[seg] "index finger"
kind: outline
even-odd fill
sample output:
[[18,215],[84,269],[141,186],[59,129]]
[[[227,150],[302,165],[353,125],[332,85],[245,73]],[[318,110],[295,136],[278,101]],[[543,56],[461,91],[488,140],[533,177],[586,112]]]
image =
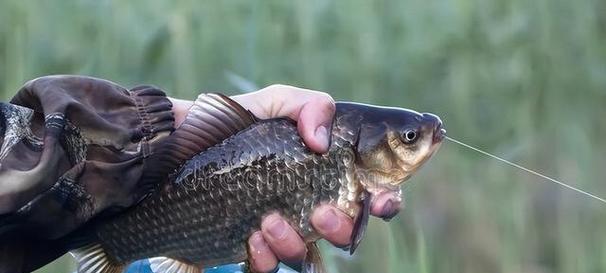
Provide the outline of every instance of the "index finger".
[[273,85],[256,92],[231,97],[236,101],[244,106],[260,118],[289,117],[297,121],[298,131],[306,145],[314,152],[323,153],[327,151],[329,146],[331,125],[335,111],[335,103],[331,96],[326,93],[294,87],[285,85]]

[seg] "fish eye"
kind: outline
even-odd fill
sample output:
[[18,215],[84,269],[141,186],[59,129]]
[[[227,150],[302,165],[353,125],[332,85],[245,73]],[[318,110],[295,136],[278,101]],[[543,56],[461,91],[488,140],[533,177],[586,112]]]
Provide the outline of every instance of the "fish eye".
[[418,134],[416,130],[414,130],[410,129],[405,131],[402,136],[403,142],[407,144],[411,144],[415,142],[417,139],[419,134]]

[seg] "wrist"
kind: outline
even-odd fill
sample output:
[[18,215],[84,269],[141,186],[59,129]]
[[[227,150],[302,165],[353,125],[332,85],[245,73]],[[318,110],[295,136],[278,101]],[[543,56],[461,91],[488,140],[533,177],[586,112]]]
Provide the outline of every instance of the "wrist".
[[193,101],[171,98],[167,98],[171,101],[172,105],[172,109],[174,116],[174,128],[176,129],[182,124],[186,117],[189,110],[193,104]]

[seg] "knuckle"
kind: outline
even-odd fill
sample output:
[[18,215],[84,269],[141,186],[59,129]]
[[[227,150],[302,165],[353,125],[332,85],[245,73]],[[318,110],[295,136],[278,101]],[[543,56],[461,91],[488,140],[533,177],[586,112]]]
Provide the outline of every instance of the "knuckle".
[[326,93],[318,92],[318,94],[315,98],[313,102],[314,103],[321,107],[323,111],[330,112],[334,112],[336,109],[335,101],[334,100],[330,95]]
[[319,93],[318,97],[323,100],[332,104],[334,104],[334,100],[330,94],[323,92],[317,92]]
[[282,84],[273,84],[265,88],[266,89],[272,91],[286,91],[294,89],[294,87],[288,85]]

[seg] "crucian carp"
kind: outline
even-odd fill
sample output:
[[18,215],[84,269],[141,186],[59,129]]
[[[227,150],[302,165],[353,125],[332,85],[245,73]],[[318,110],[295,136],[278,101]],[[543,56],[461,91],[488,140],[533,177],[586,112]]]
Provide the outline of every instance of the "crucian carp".
[[[86,243],[71,252],[78,261],[78,273],[105,273],[122,272],[130,262],[149,257],[153,272],[187,273],[198,272],[202,267],[245,261],[247,256],[246,240],[260,225],[263,215],[277,211],[296,229],[310,246],[304,267],[307,271],[320,271],[317,261],[319,256],[313,244],[318,238],[310,222],[310,215],[315,206],[325,203],[332,204],[355,219],[350,249],[352,254],[360,242],[368,220],[371,194],[386,191],[400,192],[400,185],[412,175],[440,146],[445,134],[441,120],[433,114],[417,112],[401,108],[384,107],[337,101],[329,149],[325,154],[314,153],[305,146],[297,131],[295,122],[287,118],[260,120],[229,98],[219,94],[203,94],[196,101],[182,126],[167,138],[162,152],[150,159],[157,162],[156,172],[145,175],[159,181],[154,191],[136,205],[120,214],[91,225],[83,232]],[[217,143],[202,151],[198,148]]]

